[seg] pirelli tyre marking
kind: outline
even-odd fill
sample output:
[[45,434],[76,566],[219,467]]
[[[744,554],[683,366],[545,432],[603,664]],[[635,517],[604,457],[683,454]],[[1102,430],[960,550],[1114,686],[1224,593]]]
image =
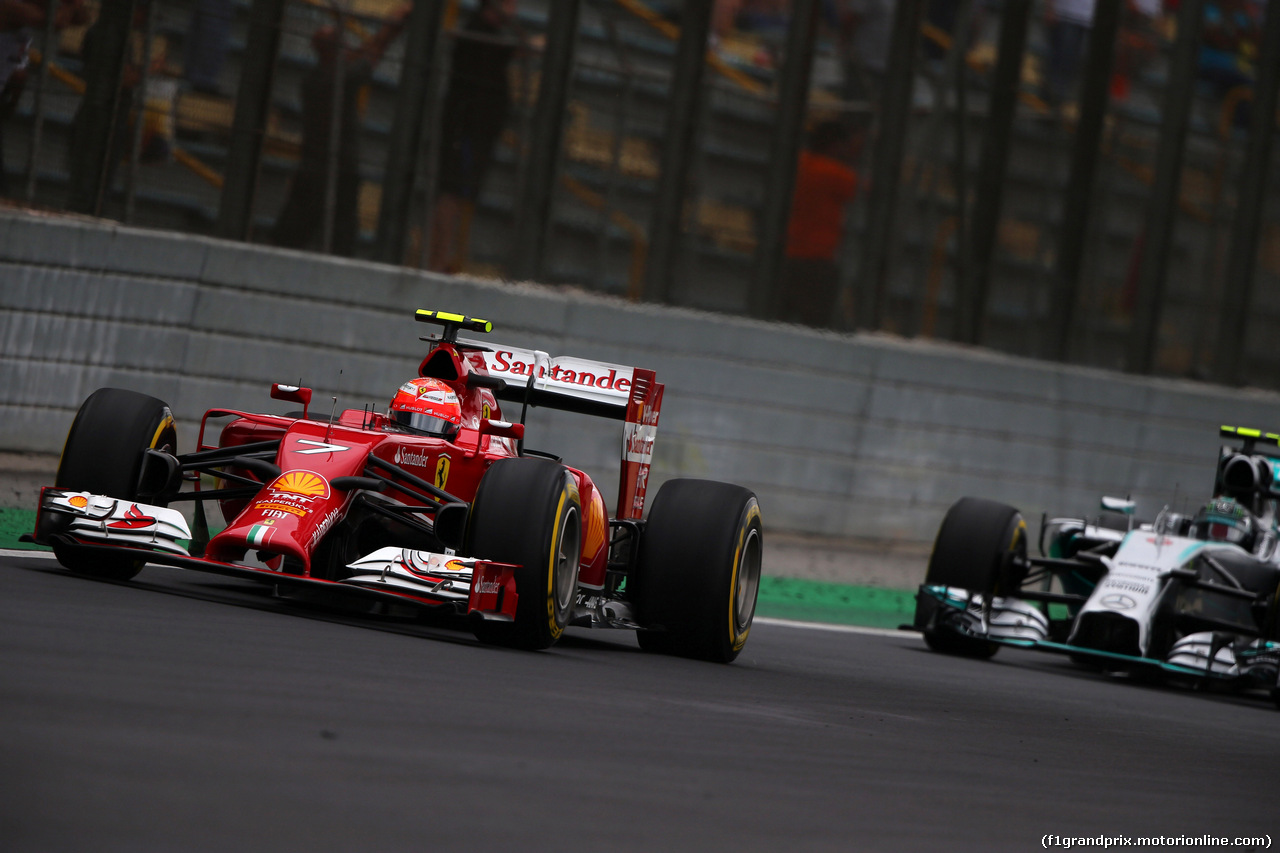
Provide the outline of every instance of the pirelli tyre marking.
[[729,599],[729,615],[728,624],[732,648],[736,651],[741,651],[747,641],[754,613],[755,600],[759,581],[761,555],[760,550],[759,529],[753,526],[752,521],[759,521],[761,515],[758,502],[752,497],[739,528],[735,551]]
[[546,606],[549,632],[557,640],[563,632],[564,625],[558,614],[567,613],[575,593],[577,565],[580,551],[581,526],[575,523],[579,499],[577,483],[569,476],[559,497],[555,517],[555,532],[552,539],[548,562]]
[[162,418],[153,435],[148,446],[153,449],[160,449],[160,442],[166,431],[171,431],[176,430],[176,424],[170,409],[167,406],[162,409]]

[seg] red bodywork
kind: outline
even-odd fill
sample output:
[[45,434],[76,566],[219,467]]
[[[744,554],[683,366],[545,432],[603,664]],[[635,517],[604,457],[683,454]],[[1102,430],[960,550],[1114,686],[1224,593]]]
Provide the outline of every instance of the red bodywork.
[[[363,410],[345,410],[331,421],[213,409],[202,420],[196,452],[279,440],[275,462],[282,474],[264,479],[250,469],[232,468],[231,472],[264,484],[255,498],[221,501],[221,511],[228,526],[208,542],[205,558],[229,565],[253,552],[274,571],[291,564],[290,572],[310,577],[315,550],[348,510],[357,491],[334,487],[337,478],[362,476],[372,456],[429,482],[462,502],[471,503],[486,469],[497,460],[517,456],[517,438],[523,435],[523,426],[501,423],[501,408],[492,390],[467,381],[470,374],[488,375],[484,359],[465,345],[441,340],[422,362],[418,374],[442,379],[456,392],[462,407],[462,427],[453,441],[402,432],[384,415]],[[643,514],[651,453],[663,392],[652,371],[636,369],[629,383],[616,519],[640,519]],[[609,553],[609,520],[602,495],[591,479],[579,469],[567,468],[577,480],[583,515],[579,586],[597,590],[604,585]],[[471,598],[472,609],[489,610],[500,597],[503,611],[514,610],[514,590],[509,569],[505,575],[484,563],[476,569]],[[309,403],[309,389],[276,388],[272,396]],[[222,428],[217,445],[206,441],[210,418],[234,417]],[[422,503],[419,497],[388,487],[381,494],[409,505]],[[509,595],[500,596],[496,590],[507,587]]]

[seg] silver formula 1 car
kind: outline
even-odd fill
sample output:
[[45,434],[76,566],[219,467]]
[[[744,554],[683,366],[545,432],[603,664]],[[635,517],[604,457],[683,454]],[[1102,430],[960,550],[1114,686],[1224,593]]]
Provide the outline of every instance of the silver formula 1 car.
[[1041,521],[1039,557],[1027,554],[1027,526],[1017,508],[970,496],[951,506],[939,530],[923,584],[919,588],[913,626],[935,651],[971,657],[991,657],[1001,645],[1067,653],[1079,663],[1104,670],[1154,674],[1175,681],[1243,690],[1267,690],[1280,706],[1280,551],[1276,526],[1280,508],[1280,434],[1222,426],[1221,435],[1234,441],[1220,450],[1212,499],[1191,517],[1165,509],[1150,523],[1134,523],[1132,500],[1102,498],[1106,519],[1055,518]]

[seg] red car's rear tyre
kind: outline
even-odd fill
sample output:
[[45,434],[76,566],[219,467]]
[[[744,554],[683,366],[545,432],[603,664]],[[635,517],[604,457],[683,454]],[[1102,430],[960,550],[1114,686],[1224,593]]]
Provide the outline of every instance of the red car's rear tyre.
[[736,658],[746,643],[754,615],[762,562],[762,533],[760,509],[754,493],[737,485],[702,480],[678,479],[665,482],[654,499],[640,547],[638,564],[627,580],[627,590],[640,622],[651,627],[637,632],[638,643],[647,650],[727,663]]
[[521,566],[516,572],[518,603],[514,622],[483,621],[475,625],[475,635],[483,642],[525,649],[546,649],[559,639],[572,615],[575,602],[582,533],[580,500],[576,480],[564,466],[546,459],[522,458],[497,461],[488,469],[481,480],[470,511],[463,552],[472,557]]
[[[83,403],[68,433],[55,482],[57,487],[132,501],[137,499],[145,449],[165,449],[176,454],[176,431],[173,417],[167,405],[157,398],[125,389],[104,388],[94,392]],[[128,580],[139,572],[144,562],[126,557],[88,556],[71,548],[54,545],[55,554],[61,564],[76,572],[106,579]]]

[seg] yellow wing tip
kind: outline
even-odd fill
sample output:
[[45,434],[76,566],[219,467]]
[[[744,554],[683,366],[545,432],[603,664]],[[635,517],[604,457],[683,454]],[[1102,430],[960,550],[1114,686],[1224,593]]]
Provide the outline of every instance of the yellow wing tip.
[[487,333],[492,331],[493,326],[492,322],[484,319],[471,317],[456,313],[425,309],[417,309],[415,313],[415,320],[422,322],[432,322],[442,324],[452,324],[469,331]]

